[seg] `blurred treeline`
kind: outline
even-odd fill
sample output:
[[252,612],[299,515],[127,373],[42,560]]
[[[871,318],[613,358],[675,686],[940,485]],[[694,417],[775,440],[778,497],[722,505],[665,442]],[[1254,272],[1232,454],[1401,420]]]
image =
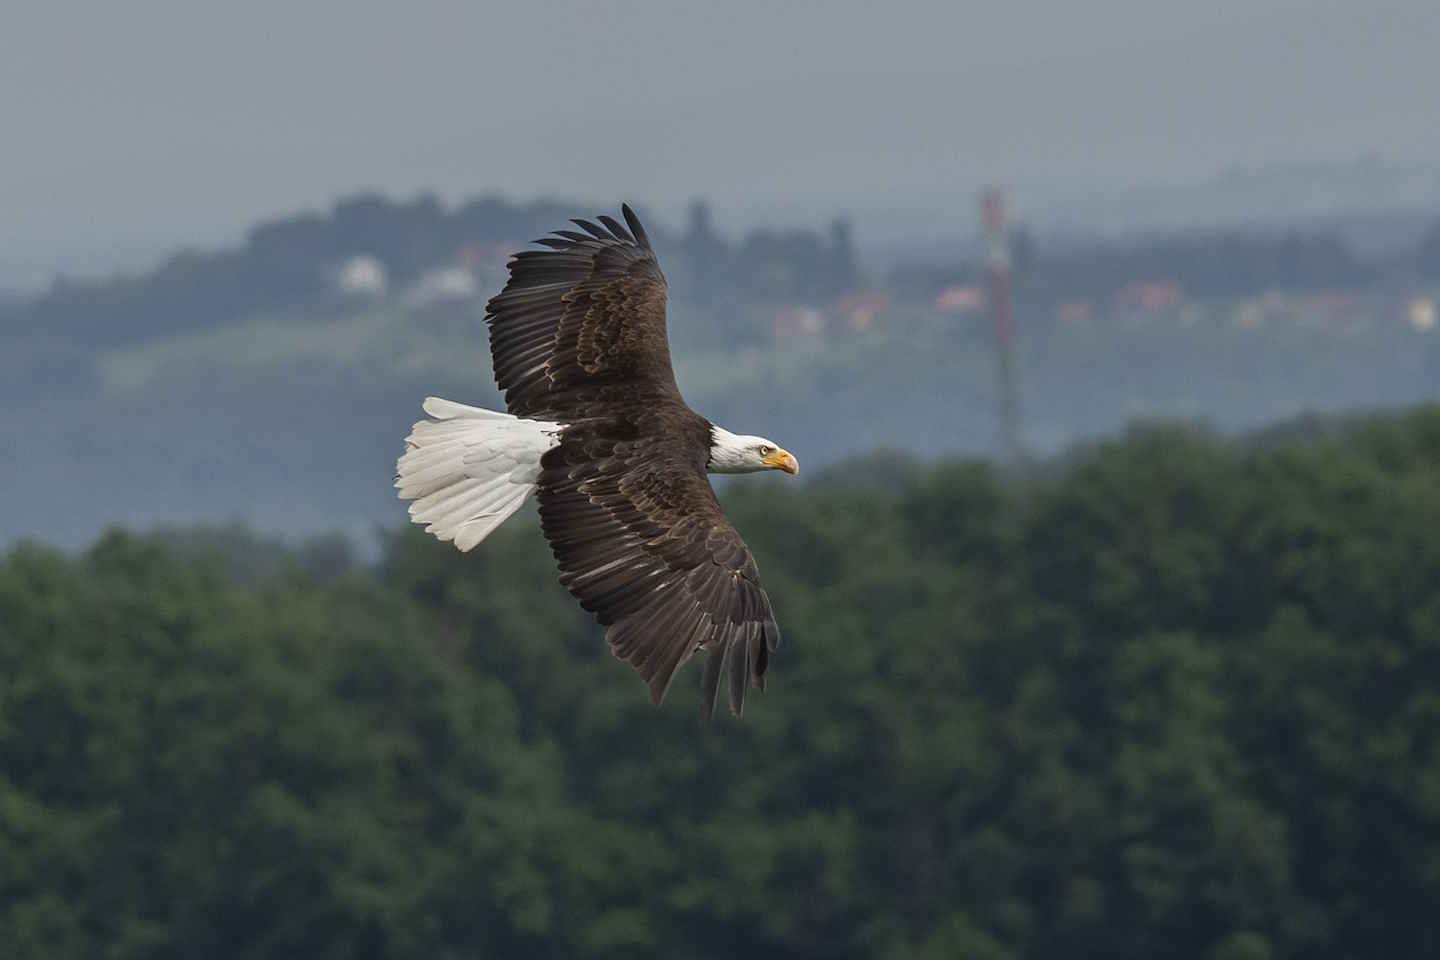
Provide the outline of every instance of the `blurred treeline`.
[[727,508],[754,548],[787,633],[767,690],[739,721],[699,727],[693,664],[659,710],[560,588],[533,522],[514,521],[469,556],[412,531],[393,536],[378,568],[358,567],[335,540],[288,550],[239,533],[109,534],[81,556],[21,545],[0,563],[0,940],[5,958],[516,957],[1269,958],[1440,956],[1440,409],[1430,408],[1318,437],[1227,443],[1183,428],[1147,427],[1017,478],[968,462],[927,467],[878,456],[797,488],[757,481],[727,488]]

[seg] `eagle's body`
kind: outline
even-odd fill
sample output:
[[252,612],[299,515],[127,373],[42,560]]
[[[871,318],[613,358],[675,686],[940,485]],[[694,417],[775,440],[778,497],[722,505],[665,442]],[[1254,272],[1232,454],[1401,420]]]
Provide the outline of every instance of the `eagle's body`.
[[777,648],[780,634],[751,553],[721,511],[706,472],[797,471],[794,457],[764,438],[733,435],[687,407],[673,377],[665,322],[666,283],[639,220],[625,207],[628,230],[608,217],[539,241],[548,250],[519,252],[511,259],[509,283],[486,307],[494,369],[509,412],[502,414],[431,398],[424,407],[433,419],[416,423],[398,465],[397,485],[414,521],[463,550],[471,549],[536,493],[543,531],[559,565],[561,582],[604,626],[612,651],[639,671],[658,704],[680,665],[699,648],[709,651],[702,681],[705,716],[712,714],[721,682],[726,683],[731,713],[740,714],[747,685],[763,688],[769,653]]

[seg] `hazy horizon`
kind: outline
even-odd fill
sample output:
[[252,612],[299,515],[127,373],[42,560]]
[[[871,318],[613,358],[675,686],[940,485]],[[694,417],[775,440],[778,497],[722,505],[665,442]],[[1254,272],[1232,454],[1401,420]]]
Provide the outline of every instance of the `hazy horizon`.
[[[1176,218],[1212,205],[1205,190],[1232,172],[1344,168],[1375,157],[1379,199],[1418,204],[1440,199],[1440,182],[1424,172],[1440,144],[1430,105],[1440,69],[1427,47],[1440,28],[1440,8],[1421,0],[1354,5],[1267,0],[1178,6],[1111,0],[1079,9],[914,3],[895,11],[858,3],[800,3],[773,9],[746,1],[725,11],[644,2],[600,9],[588,4],[386,6],[326,1],[298,9],[272,2],[208,11],[165,1],[89,10],[79,29],[72,11],[35,7],[13,12],[0,43],[0,122],[7,136],[7,162],[0,170],[0,286],[36,285],[58,272],[89,274],[145,267],[176,247],[225,245],[257,219],[324,207],[338,196],[368,188],[403,197],[430,190],[449,200],[489,191],[608,204],[631,198],[675,224],[694,195],[713,200],[725,230],[848,214],[862,221],[861,243],[969,234],[970,206],[941,203],[992,180],[1012,184],[1031,218],[1050,225],[1155,216],[1146,204],[1110,211],[1113,197],[1202,194],[1191,203],[1175,201]],[[1318,198],[1257,190],[1280,213],[1352,202],[1321,189]]]

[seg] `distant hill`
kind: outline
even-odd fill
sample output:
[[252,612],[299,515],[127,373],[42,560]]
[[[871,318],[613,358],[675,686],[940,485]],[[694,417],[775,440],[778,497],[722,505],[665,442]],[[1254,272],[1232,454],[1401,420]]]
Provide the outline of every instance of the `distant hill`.
[[[237,519],[266,532],[368,531],[404,515],[389,486],[398,446],[427,394],[495,405],[482,305],[503,284],[506,254],[590,208],[554,201],[519,204],[488,196],[449,209],[429,197],[403,203],[365,194],[343,200],[326,214],[304,214],[258,225],[237,248],[178,254],[152,273],[54,287],[36,299],[0,305],[0,483],[9,495],[0,513],[0,544],[27,535],[76,546],[115,520],[133,525]],[[1223,431],[1246,430],[1307,411],[1325,413],[1423,402],[1440,394],[1440,334],[1410,329],[1398,315],[1415,271],[1402,262],[1365,259],[1331,235],[1274,230],[1133,239],[1048,249],[1042,241],[1017,278],[1023,418],[1030,449],[1045,453],[1145,418],[1199,419]],[[936,297],[956,285],[963,304],[979,278],[976,262],[942,258],[876,279],[858,262],[849,222],[724,237],[698,203],[682,231],[652,230],[671,288],[670,321],[679,378],[692,404],[719,423],[776,437],[798,453],[808,476],[814,468],[878,450],[925,459],[993,448],[994,360],[984,311],[936,307]],[[1192,298],[1157,310],[1129,305],[1129,280],[1158,278],[1160,295]],[[1306,297],[1336,306],[1336,322],[1312,323],[1302,310]],[[1296,294],[1274,311],[1250,294],[1273,287]],[[1089,319],[1062,324],[1060,306]]]
[[331,273],[352,256],[367,255],[380,260],[396,284],[408,284],[434,264],[448,262],[467,247],[523,244],[575,215],[576,205],[549,200],[519,205],[494,196],[481,197],[449,211],[432,195],[403,204],[372,193],[342,198],[328,214],[304,214],[261,223],[252,229],[238,248],[207,252],[181,251],[153,271],[136,276],[59,284],[27,304],[12,304],[3,313],[5,329],[58,337],[81,338],[97,346],[111,346],[226,325],[256,313],[274,311],[325,297]]

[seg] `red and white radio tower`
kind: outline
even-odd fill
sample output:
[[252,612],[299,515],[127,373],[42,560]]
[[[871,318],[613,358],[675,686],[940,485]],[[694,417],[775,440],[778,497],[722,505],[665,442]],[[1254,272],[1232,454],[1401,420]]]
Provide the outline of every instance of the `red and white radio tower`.
[[1006,462],[1013,464],[1021,460],[1020,421],[1018,382],[1014,345],[1014,327],[1011,285],[1011,263],[1004,197],[999,188],[986,188],[981,197],[981,217],[987,248],[986,280],[988,301],[992,317],[998,367],[999,411],[999,439],[1001,455]]

